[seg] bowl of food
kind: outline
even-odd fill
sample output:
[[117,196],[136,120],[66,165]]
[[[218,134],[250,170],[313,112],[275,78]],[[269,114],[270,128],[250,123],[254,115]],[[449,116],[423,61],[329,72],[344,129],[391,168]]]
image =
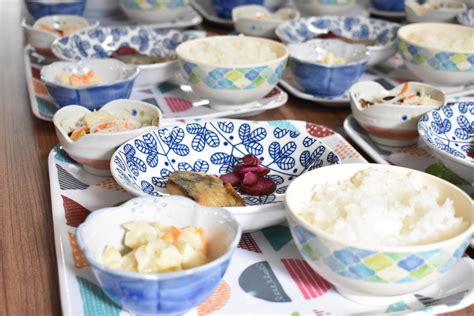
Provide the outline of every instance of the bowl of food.
[[418,124],[418,130],[423,141],[427,146],[432,154],[437,158],[449,169],[462,178],[473,184],[474,178],[474,102],[463,102],[459,103],[451,103],[439,109],[430,112],[422,116]]
[[425,82],[440,85],[449,86],[469,84],[474,82],[474,78],[473,74],[474,68],[474,36],[471,27],[442,23],[416,23],[401,27],[398,32],[398,36],[400,40],[399,49],[401,55],[407,68],[416,76]]
[[162,123],[162,115],[160,110],[154,105],[139,101],[122,99],[112,101],[103,106],[99,111],[91,111],[84,107],[76,105],[70,105],[62,108],[55,113],[53,120],[57,136],[62,147],[72,159],[82,164],[88,172],[101,175],[106,174],[110,175],[110,158],[117,147],[134,137],[157,128]]
[[132,314],[138,315],[182,315],[203,302],[219,285],[241,237],[241,228],[229,212],[223,208],[202,206],[188,199],[181,197],[142,197],[133,199],[118,207],[111,207],[95,211],[77,228],[77,242],[89,264],[92,271],[105,294],[114,302]]
[[304,15],[308,16],[329,15],[343,15],[350,14],[352,10],[356,9],[356,0],[337,1],[317,0],[294,0],[294,3],[297,9]]
[[99,109],[108,102],[117,99],[128,98],[131,94],[134,83],[138,75],[139,71],[137,67],[133,65],[127,65],[118,60],[112,59],[100,59],[93,58],[77,62],[70,62],[58,61],[46,66],[41,69],[41,79],[44,83],[49,94],[55,104],[59,107],[75,104],[83,106],[91,110]]
[[26,7],[28,11],[33,17],[35,20],[48,15],[83,15],[87,0],[25,0]]
[[76,33],[72,36],[66,36],[53,42],[52,49],[54,55],[60,59],[72,61],[82,60],[88,58],[116,58],[128,64],[136,65],[141,70],[136,82],[136,86],[151,86],[168,80],[179,72],[177,63],[175,50],[178,45],[187,40],[205,36],[205,32],[193,31],[180,31],[155,28],[151,26],[141,26],[131,26],[99,27],[89,32],[81,31]]
[[399,301],[401,295],[409,294],[431,285],[450,271],[469,245],[474,229],[474,217],[472,200],[464,191],[442,179],[423,172],[397,166],[374,164],[344,164],[314,170],[295,179],[288,188],[286,198],[287,216],[293,239],[303,257],[313,269],[325,279],[333,284],[340,294],[359,303],[372,304],[391,303]]
[[194,92],[201,97],[211,101],[211,106],[219,110],[228,109],[232,106],[240,107],[244,104],[257,100],[266,95],[275,87],[283,73],[287,62],[288,54],[286,47],[281,43],[263,38],[240,36],[214,36],[210,37],[192,40],[179,45],[176,50],[178,56],[180,69],[183,76],[190,84]]
[[470,9],[456,15],[457,22],[463,25],[473,27],[474,25],[474,9]]
[[185,13],[189,4],[189,0],[172,0],[150,1],[128,0],[120,0],[120,7],[127,17],[133,21],[144,24],[161,23],[171,22],[181,16]]
[[296,80],[303,88],[307,92],[314,95],[331,96],[335,96],[342,95],[348,89],[362,76],[368,61],[368,53],[365,45],[357,44],[351,44],[335,39],[315,39],[302,43],[297,43],[288,45],[289,57],[289,66]]
[[217,16],[221,18],[228,19],[232,19],[232,10],[237,7],[244,5],[263,5],[264,1],[265,0],[212,0],[212,5]]
[[239,6],[232,11],[232,17],[236,31],[245,35],[270,38],[276,38],[275,30],[277,26],[284,22],[294,19],[299,18],[299,12],[291,8],[283,8],[273,13],[272,13],[262,6],[254,5],[248,5],[244,6]]
[[417,125],[419,120],[422,115],[428,112],[441,107],[445,104],[445,95],[441,90],[429,85],[417,82],[407,82],[398,86],[391,90],[387,91],[383,86],[376,82],[370,81],[358,82],[350,88],[349,93],[352,114],[361,127],[368,132],[370,138],[377,143],[388,146],[408,146],[416,143],[418,139],[418,132]]
[[110,166],[112,175],[119,185],[132,194],[138,196],[184,195],[203,205],[227,207],[237,219],[245,230],[253,230],[277,224],[284,219],[283,197],[289,182],[309,170],[340,162],[337,154],[327,146],[306,132],[296,132],[266,123],[249,121],[219,119],[195,122],[160,128],[130,140],[117,149],[112,158]]
[[277,36],[285,43],[297,43],[316,38],[337,38],[352,44],[361,44],[367,46],[369,53],[369,57],[368,66],[373,66],[387,59],[396,53],[398,44],[397,33],[400,25],[396,23],[370,18],[363,16],[321,16],[296,19],[284,23],[277,27],[276,32]]
[[40,18],[31,26],[27,24],[25,20],[22,21],[22,26],[26,32],[28,42],[33,46],[38,53],[46,55],[52,55],[51,46],[54,40],[70,34],[80,30],[88,29],[92,29],[98,26],[98,21],[92,25],[89,24],[87,20],[80,16],[70,15],[51,15]]
[[458,14],[464,12],[467,8],[466,4],[456,0],[432,0],[421,3],[415,0],[407,0],[405,6],[406,17],[408,21],[412,23],[421,22],[453,22]]
[[371,5],[376,9],[381,11],[398,12],[403,12],[404,10],[404,0],[371,0]]

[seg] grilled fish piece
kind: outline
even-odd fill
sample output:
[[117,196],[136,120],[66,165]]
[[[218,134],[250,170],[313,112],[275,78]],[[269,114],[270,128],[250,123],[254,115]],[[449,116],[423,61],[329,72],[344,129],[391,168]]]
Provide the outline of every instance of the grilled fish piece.
[[217,177],[212,175],[208,175],[204,173],[184,171],[175,171],[169,178],[167,184],[168,193],[172,195],[179,195],[189,197],[201,205],[210,206],[218,206],[222,207],[229,206],[245,206],[245,202],[242,198],[229,183],[223,181]]

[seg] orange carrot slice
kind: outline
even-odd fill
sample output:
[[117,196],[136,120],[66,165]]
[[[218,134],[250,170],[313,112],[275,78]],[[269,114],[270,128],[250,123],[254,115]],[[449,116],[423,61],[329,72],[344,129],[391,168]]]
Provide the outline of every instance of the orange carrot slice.
[[73,131],[70,137],[71,140],[75,141],[79,138],[87,134],[89,130],[87,127],[84,127],[77,129]]
[[404,84],[401,91],[402,94],[408,91],[409,86],[407,82],[405,83]]

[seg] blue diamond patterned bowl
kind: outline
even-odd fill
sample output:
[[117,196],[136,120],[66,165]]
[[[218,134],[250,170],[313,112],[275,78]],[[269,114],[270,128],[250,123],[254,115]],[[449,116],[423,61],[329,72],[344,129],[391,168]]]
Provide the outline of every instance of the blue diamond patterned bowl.
[[[128,141],[113,154],[110,167],[113,177],[122,187],[131,193],[139,196],[167,194],[166,187],[168,177],[176,170],[185,170],[218,175],[230,172],[242,156],[252,154],[260,158],[262,164],[270,169],[269,177],[277,184],[277,192],[266,196],[243,196],[247,207],[227,207],[240,220],[248,215],[254,216],[254,213],[263,212],[267,209],[279,211],[274,219],[262,219],[262,223],[241,222],[245,231],[250,227],[262,227],[261,223],[274,224],[284,219],[284,212],[280,206],[287,188],[291,181],[309,170],[339,163],[339,158],[335,152],[315,138],[304,132],[293,131],[261,122],[233,120],[211,120],[184,124],[158,129]],[[241,219],[235,214],[242,214]]]
[[474,184],[474,102],[462,102],[449,104],[439,109],[430,112],[421,117],[418,126],[418,131],[421,137],[435,157],[436,157],[452,171],[462,178]]
[[188,7],[189,0],[151,0],[147,1],[135,0],[120,0],[120,6],[124,13],[133,21],[143,24],[171,22],[185,13]]
[[[390,165],[368,164],[342,164],[340,165],[317,169],[299,177],[290,184],[286,196],[287,216],[293,239],[299,251],[311,267],[325,279],[334,284],[339,292],[350,299],[367,304],[393,303],[400,300],[399,296],[417,291],[432,284],[445,275],[464,253],[474,232],[474,214],[471,198],[459,188],[439,178],[420,171]],[[436,187],[441,191],[441,196],[452,199],[456,214],[462,217],[469,224],[463,232],[449,239],[434,243],[412,246],[376,246],[359,243],[352,243],[308,224],[298,213],[309,201],[314,186],[346,180],[358,171],[369,168],[385,169],[393,173],[405,174],[416,173],[421,177],[421,181]],[[369,219],[366,224],[371,224]]]

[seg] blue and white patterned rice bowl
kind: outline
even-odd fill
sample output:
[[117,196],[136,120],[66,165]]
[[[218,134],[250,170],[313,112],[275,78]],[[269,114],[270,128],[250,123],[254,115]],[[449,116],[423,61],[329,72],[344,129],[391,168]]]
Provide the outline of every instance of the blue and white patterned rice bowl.
[[457,21],[461,24],[468,26],[474,27],[474,9],[469,9],[457,15]]
[[285,43],[294,43],[303,42],[317,37],[330,32],[347,38],[365,40],[374,40],[375,44],[367,47],[369,52],[369,56],[368,67],[382,62],[396,53],[398,41],[397,36],[397,32],[400,26],[399,24],[382,20],[360,16],[323,16],[319,17],[312,17],[296,19],[285,23],[276,28],[276,35]]
[[[474,232],[474,217],[471,198],[455,185],[427,173],[397,166],[374,164],[343,164],[341,165],[318,169],[301,176],[289,185],[286,198],[287,216],[293,239],[300,253],[312,268],[325,279],[334,284],[339,293],[348,298],[357,302],[371,305],[393,303],[401,300],[400,296],[417,291],[432,284],[448,273],[465,251]],[[423,182],[435,186],[441,191],[441,196],[452,198],[456,214],[469,223],[466,229],[454,237],[439,242],[413,246],[375,246],[364,243],[349,242],[309,224],[297,214],[308,202],[313,186],[347,180],[358,171],[368,168],[388,169],[393,173],[403,174],[414,173],[418,174]]]
[[[101,27],[91,30],[78,32],[54,41],[52,45],[52,50],[55,56],[62,60],[76,61],[88,58],[107,58],[116,50],[121,47],[131,47],[135,49],[140,53],[144,55],[176,58],[175,48],[182,42],[199,37],[205,36],[204,32],[191,31],[185,32],[157,28],[150,25],[145,26],[129,26]],[[176,61],[158,63],[145,65],[137,65],[140,70],[140,74],[136,82],[136,86],[147,86],[166,81],[178,73],[178,66]]]
[[[180,71],[183,76],[190,84],[194,92],[201,97],[211,100],[211,107],[220,110],[228,109],[232,106],[240,107],[240,106],[257,100],[268,94],[276,85],[283,74],[286,66],[288,55],[286,47],[281,43],[263,38],[242,36],[214,36],[210,37],[192,40],[182,44],[176,49],[179,60]],[[198,56],[193,56],[191,52],[194,48],[204,44],[211,43],[215,44],[227,41],[247,41],[247,45],[252,45],[257,49],[263,44],[267,44],[277,57],[271,60],[252,64],[243,64],[225,65],[217,64],[212,61],[204,60]]]
[[[418,124],[418,130],[421,137],[435,157],[436,157],[449,169],[462,178],[474,184],[474,159],[472,155],[474,151],[474,102],[461,102],[449,104],[441,108],[428,113],[422,116]],[[467,154],[471,151],[471,156]]]
[[35,20],[40,18],[44,16],[53,15],[83,15],[86,5],[87,0],[25,0],[25,4],[28,11],[33,17]]
[[[228,207],[237,218],[245,230],[261,228],[275,224],[284,219],[284,211],[281,204],[286,190],[291,181],[309,170],[339,163],[339,158],[333,150],[320,141],[304,132],[292,131],[265,123],[239,120],[208,120],[162,128],[144,134],[125,143],[112,156],[110,166],[112,174],[119,185],[132,194],[139,196],[167,194],[166,187],[168,177],[176,170],[185,170],[218,175],[230,172],[242,156],[252,154],[260,158],[262,164],[271,170],[269,175],[277,186],[276,192],[270,195],[257,197],[243,195],[247,207]],[[256,215],[261,217],[258,221],[254,220]]]
[[132,20],[138,23],[162,23],[171,22],[183,14],[184,14],[190,1],[188,0],[120,0],[120,6],[123,12]]
[[[102,289],[110,299],[134,315],[181,315],[202,303],[216,289],[228,267],[232,255],[241,237],[241,228],[229,212],[222,208],[202,206],[186,198],[177,196],[160,198],[152,197],[142,197],[133,199],[118,207],[107,208],[95,211],[89,215],[84,223],[80,225],[77,231],[77,241]],[[123,248],[122,241],[125,231],[121,225],[133,221],[153,221],[167,226],[172,225],[179,227],[190,226],[204,227],[209,256],[211,261],[199,267],[176,272],[158,273],[149,274],[133,272],[123,272],[105,267],[101,262],[101,256],[105,246],[112,245],[119,249]]]

